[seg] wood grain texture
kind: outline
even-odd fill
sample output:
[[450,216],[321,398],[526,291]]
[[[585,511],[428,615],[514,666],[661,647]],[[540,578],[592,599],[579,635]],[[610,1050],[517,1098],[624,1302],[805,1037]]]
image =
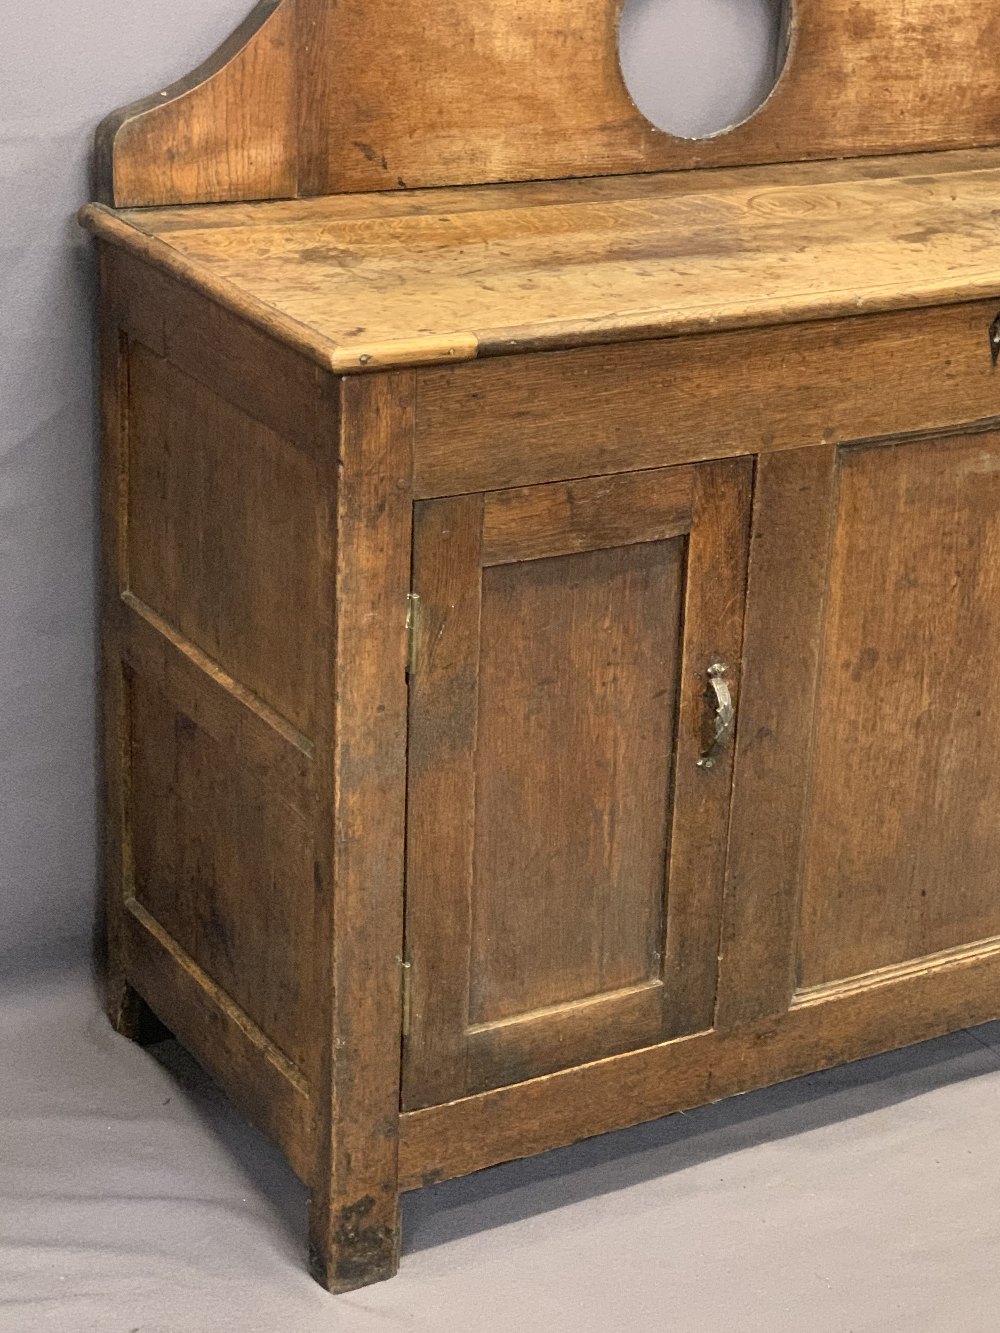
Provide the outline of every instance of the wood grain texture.
[[676,467],[665,476],[647,472],[569,482],[562,486],[528,487],[488,493],[485,500],[481,558],[484,566],[570,554],[576,551],[605,549],[634,543],[661,541],[690,532],[693,510],[694,470]]
[[102,440],[100,470],[100,586],[101,647],[100,702],[102,809],[101,863],[104,946],[105,1003],[110,1020],[117,1031],[134,1038],[138,1036],[140,1013],[138,997],[127,977],[124,936],[124,907],[131,879],[131,856],[128,821],[128,707],[119,618],[120,598],[126,582],[128,420],[127,391],[127,345],[119,323],[123,294],[111,254],[102,248],[100,259],[101,311],[99,329]]
[[408,798],[406,956],[421,962],[411,975],[411,1021],[404,1047],[403,1107],[420,1106],[448,1100],[464,1091],[465,1050],[469,1020],[469,966],[472,919],[472,875],[475,829],[475,762],[478,726],[483,496],[473,495],[414,507],[413,584],[419,595],[409,696]]
[[674,818],[669,851],[667,933],[663,972],[666,987],[664,1035],[678,1035],[712,1026],[715,1006],[733,766],[733,741],[724,743],[710,770],[697,764],[710,737],[711,699],[707,697],[707,668],[714,663],[723,663],[737,718],[740,704],[742,648],[753,464],[746,458],[701,465],[695,472],[694,518],[687,557],[683,656],[673,791]]
[[483,1089],[514,1084],[550,1072],[552,1068],[578,1065],[658,1042],[664,1033],[664,986],[659,976],[633,985],[479,1025],[471,1025],[467,1034],[466,1060],[468,1089]]
[[974,1025],[997,1016],[1000,987],[1000,960],[994,940],[980,949],[927,966],[915,974],[870,978],[867,988],[800,1006],[781,1018],[761,1020],[731,1032],[713,1031],[655,1045],[436,1107],[407,1113],[401,1119],[400,1184],[403,1189],[415,1188],[558,1147],[599,1133],[640,1123],[824,1068]]
[[236,227],[224,209],[196,210],[202,225],[177,227],[174,213],[86,211],[86,224],[307,349],[323,364],[343,373],[723,329],[782,324],[858,313],[996,297],[997,238],[993,212],[1000,173],[994,163],[972,171],[966,157],[940,166],[932,156],[902,161],[898,176],[845,175],[843,163],[829,168],[827,178],[771,183],[770,168],[731,173],[726,190],[714,188],[709,175],[691,171],[681,192],[674,178],[659,176],[665,186],[609,196],[599,185],[591,197],[574,181],[540,205],[528,191],[519,205],[492,206],[495,191],[485,193],[482,207],[445,212],[438,198],[423,212],[390,213],[374,207],[369,217],[340,217],[335,202],[259,205]]
[[668,805],[680,660],[684,542],[678,539],[575,553],[568,557],[494,566],[484,570],[477,782],[477,830],[473,866],[473,918],[470,967],[470,1020],[483,1025],[587,996],[615,992],[659,976],[662,964]]
[[415,586],[420,591],[420,639],[411,688],[409,957],[413,971],[413,1009],[406,1054],[406,1106],[426,1104],[560,1063],[578,1051],[594,1054],[654,1039],[662,1026],[661,966],[665,859],[683,560],[682,541],[632,545],[480,569],[477,542],[482,504],[479,496],[420,506]]
[[308,737],[316,729],[316,660],[301,650],[301,628],[308,625],[318,600],[319,484],[316,459],[295,448],[143,346],[134,342],[130,349],[130,420],[128,585],[135,594],[213,660]]
[[141,677],[175,703],[187,718],[214,740],[240,755],[240,762],[285,805],[304,818],[312,818],[316,745],[193,645],[130,591],[123,592],[115,621],[120,638],[122,658],[134,677]]
[[802,885],[798,984],[808,988],[1000,934],[1000,900],[997,893],[997,848],[1000,843],[1000,787],[994,757],[1000,738],[1000,707],[993,685],[993,647],[1000,634],[1000,436],[997,432],[900,446],[843,450],[823,640],[823,662],[816,707],[816,742]]
[[741,461],[447,499],[417,505],[414,581],[420,600],[410,699],[407,955],[412,975],[411,1027],[405,1044],[404,1107],[416,1108],[707,1025],[713,1009],[729,794],[729,761],[701,771],[708,664],[721,654],[738,682],[751,464]]
[[266,322],[257,327],[241,311],[233,310],[120,247],[101,244],[105,262],[113,269],[118,297],[118,320],[128,338],[159,356],[203,388],[306,452],[324,448],[329,439],[329,422],[317,409],[320,386],[326,373],[294,337]]
[[[295,200],[234,202],[222,207],[161,206],[149,211],[155,213],[158,236],[171,231],[202,230],[207,217],[217,226],[245,227],[260,213],[260,202],[268,202],[268,213],[285,224],[297,224],[314,217],[318,205],[329,222],[485,211],[579,202],[607,202],[690,193],[693,180],[701,193],[724,193],[746,181],[746,167],[727,167],[705,172],[659,172],[394,191],[333,194]],[[998,157],[994,148],[982,147],[862,158],[763,164],[752,167],[752,179],[763,188],[881,179],[924,174],[941,174],[994,169]],[[105,215],[118,216],[113,209],[104,208]],[[136,210],[125,210],[122,215],[131,217]]]
[[[275,347],[274,356],[291,366],[293,359],[283,345],[295,352],[301,352],[328,371],[336,349],[316,333],[225,280],[213,276],[200,265],[185,258],[156,237],[142,234],[103,204],[89,204],[80,210],[79,222],[108,245],[118,249],[133,262],[139,289],[170,294],[173,335],[178,335],[177,308],[202,306],[202,316],[194,330],[201,333],[208,367],[216,364],[231,344],[228,338],[221,348],[214,348],[209,334],[214,324],[228,331],[246,324],[254,334],[264,334],[256,342]],[[143,301],[137,293],[129,314],[150,322],[154,337],[145,339],[155,348],[158,311],[156,300]],[[238,362],[220,376],[225,381],[244,387],[249,367],[240,368]],[[176,363],[187,370],[197,351],[192,347],[184,358],[183,349]],[[251,401],[257,396],[247,384],[246,395]],[[244,342],[248,330],[242,328]]]
[[[824,611],[829,583],[829,554],[835,507],[836,447],[824,446],[761,456],[756,463],[740,704],[726,879],[726,912],[721,953],[716,1025],[725,1030],[788,1010],[795,987],[797,918],[805,838],[805,817],[812,766],[812,744]],[[766,811],[766,836],[762,836],[762,811]]]
[[173,87],[110,117],[98,135],[101,189],[108,201],[141,205],[334,193],[844,157],[997,143],[1000,131],[992,103],[992,71],[1000,50],[1000,34],[988,7],[967,7],[958,14],[941,0],[913,0],[907,5],[871,0],[799,0],[794,4],[791,49],[781,82],[762,110],[743,125],[708,140],[684,141],[657,130],[637,111],[625,88],[616,54],[620,0],[541,0],[528,11],[511,0],[458,10],[417,0],[372,5],[371,0],[263,0],[238,31],[205,66]]
[[336,594],[334,623],[332,937],[322,1000],[327,1021],[319,1115],[319,1144],[310,1218],[310,1251],[313,1274],[332,1290],[345,1291],[392,1275],[399,1259],[399,1213],[396,1167],[400,1097],[401,976],[404,915],[404,828],[407,706],[405,621],[410,568],[413,375],[406,373],[342,382],[336,521]]
[[664,1026],[664,940],[666,933],[667,874],[677,699],[681,670],[685,542],[676,538],[487,568],[483,571],[483,617],[469,969],[470,1023],[465,1091],[519,1081],[573,1060],[591,1059],[656,1040]]
[[[321,812],[332,807],[329,641],[334,595],[331,546],[336,450],[317,450],[319,439],[337,440],[339,411],[311,363],[271,341],[270,366],[283,378],[265,382],[269,338],[150,271],[137,276],[135,261],[108,249],[102,253],[105,462],[102,470],[104,725],[106,766],[108,969],[109,1010],[118,1029],[138,1036],[144,1005],[163,1020],[287,1154],[300,1177],[312,1181],[316,1151],[314,1089],[318,1089],[324,1035],[315,983],[315,939],[326,938],[331,896],[321,894],[328,841]],[[273,618],[283,621],[285,641],[277,654],[264,650]],[[293,648],[311,666],[286,670]]]
[[540,0],[528,10],[512,1],[457,10],[416,0],[395,0],[389,21],[373,25],[372,7],[359,0],[330,4],[312,0],[321,13],[318,41],[337,63],[337,107],[327,119],[326,149],[310,171],[309,192],[557,177],[870,154],[998,142],[998,121],[989,103],[1000,34],[988,9],[956,9],[940,0],[913,0],[905,5],[877,0],[798,0],[793,7],[792,47],[782,81],[765,107],[744,126],[712,139],[690,143],[655,130],[636,110],[624,86],[617,60],[618,0]]
[[311,819],[303,818],[257,776],[239,752],[217,742],[140,676],[129,680],[131,834],[134,897],[196,964],[226,993],[298,1070],[309,1071],[313,1008],[310,943],[312,937],[315,851]]
[[[775,93],[749,122],[707,141],[681,141],[651,128],[626,95],[615,50],[621,0],[543,0],[445,8],[426,0],[266,0],[194,76],[106,121],[98,161],[103,200],[81,216],[102,241],[102,594],[108,1009],[119,1030],[137,1035],[144,1006],[165,1020],[287,1155],[311,1188],[310,1267],[330,1290],[347,1291],[393,1274],[399,1259],[399,1191],[988,1019],[1000,1014],[1000,911],[994,886],[1000,793],[990,765],[1000,734],[989,656],[1000,629],[1000,377],[989,332],[1000,310],[1000,122],[994,92],[1000,26],[990,8],[923,0],[795,0],[788,62]],[[703,766],[713,709],[707,668],[721,659],[739,711],[737,737]]]
[[564,477],[601,474],[885,436],[923,433],[1000,416],[1000,371],[992,366],[988,334],[1000,302],[990,301],[802,324],[539,355],[498,358],[460,367],[427,370],[422,374],[416,433],[415,490],[421,496],[548,482]]
[[248,18],[203,65],[168,88],[112,113],[99,126],[96,138],[95,173],[98,196],[103,202],[121,207],[162,204],[292,197],[297,193],[297,151],[294,5],[286,0],[260,0]]
[[279,1145],[299,1179],[309,1181],[314,1157],[315,1121],[309,1087],[301,1074],[232,1000],[133,898],[126,901],[121,928],[127,974],[136,979],[143,997],[157,1015],[224,1088],[243,1113]]

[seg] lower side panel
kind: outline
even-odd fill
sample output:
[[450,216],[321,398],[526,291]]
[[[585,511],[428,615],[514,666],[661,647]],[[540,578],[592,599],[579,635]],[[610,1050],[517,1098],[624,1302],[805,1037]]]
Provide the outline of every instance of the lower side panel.
[[123,939],[125,976],[149,1007],[225,1090],[242,1111],[282,1149],[297,1176],[308,1184],[313,1173],[315,1128],[313,1108],[308,1088],[301,1074],[220,987],[197,965],[134,898],[125,904]]
[[1000,938],[919,961],[920,971],[891,969],[813,994],[800,992],[789,1013],[732,1030],[697,1034],[401,1116],[400,1188],[412,1189],[646,1121],[1000,1017]]

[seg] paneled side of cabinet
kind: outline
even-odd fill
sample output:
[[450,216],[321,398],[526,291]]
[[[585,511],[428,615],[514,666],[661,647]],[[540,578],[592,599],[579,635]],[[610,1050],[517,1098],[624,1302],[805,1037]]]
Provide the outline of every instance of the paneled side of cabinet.
[[749,460],[732,461],[424,502],[416,507],[414,578],[415,637],[411,671],[406,955],[411,975],[410,1027],[405,1048],[404,1105],[423,1106],[712,1026],[730,782],[729,744],[712,752],[711,726],[719,701],[710,681],[735,694],[738,686],[751,468]]
[[104,464],[104,654],[107,906],[111,939],[112,1016],[127,1029],[132,978],[143,998],[281,1144],[301,1176],[310,1175],[314,1145],[311,1093],[317,1074],[315,947],[320,880],[328,873],[330,828],[318,795],[329,786],[330,723],[323,705],[323,665],[330,658],[330,619],[318,611],[332,601],[335,494],[321,432],[337,430],[336,398],[312,368],[203,299],[118,254],[103,255],[106,454]]

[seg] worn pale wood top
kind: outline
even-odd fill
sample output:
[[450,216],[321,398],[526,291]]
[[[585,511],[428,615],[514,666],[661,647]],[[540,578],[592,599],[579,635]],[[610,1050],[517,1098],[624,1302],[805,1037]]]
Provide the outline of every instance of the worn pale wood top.
[[851,313],[1000,296],[1000,156],[997,149],[814,164],[318,198],[314,200],[113,212],[98,206],[84,210],[85,223],[305,349],[324,365],[345,372],[744,326],[786,323]]

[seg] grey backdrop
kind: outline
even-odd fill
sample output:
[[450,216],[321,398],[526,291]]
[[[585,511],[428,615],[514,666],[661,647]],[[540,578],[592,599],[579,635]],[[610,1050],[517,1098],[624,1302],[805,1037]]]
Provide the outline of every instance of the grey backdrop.
[[75,227],[74,212],[86,198],[93,127],[105,112],[187,71],[224,38],[251,6],[244,0],[0,0],[0,557],[0,971],[37,963],[89,948],[94,911],[95,849],[94,535],[96,460],[91,313],[93,303],[91,242]]
[[[107,111],[187,72],[230,32],[252,6],[247,0],[0,0],[0,448],[0,973],[53,962],[89,949],[94,915],[96,844],[95,775],[95,523],[96,442],[92,340],[93,276],[90,241],[75,227],[74,212],[86,198],[93,126]],[[708,132],[760,100],[762,71],[773,71],[774,47],[766,17],[776,0],[629,0],[625,28],[625,60],[638,100],[648,114],[688,133]],[[663,63],[655,47],[673,20],[689,45],[682,59]]]

